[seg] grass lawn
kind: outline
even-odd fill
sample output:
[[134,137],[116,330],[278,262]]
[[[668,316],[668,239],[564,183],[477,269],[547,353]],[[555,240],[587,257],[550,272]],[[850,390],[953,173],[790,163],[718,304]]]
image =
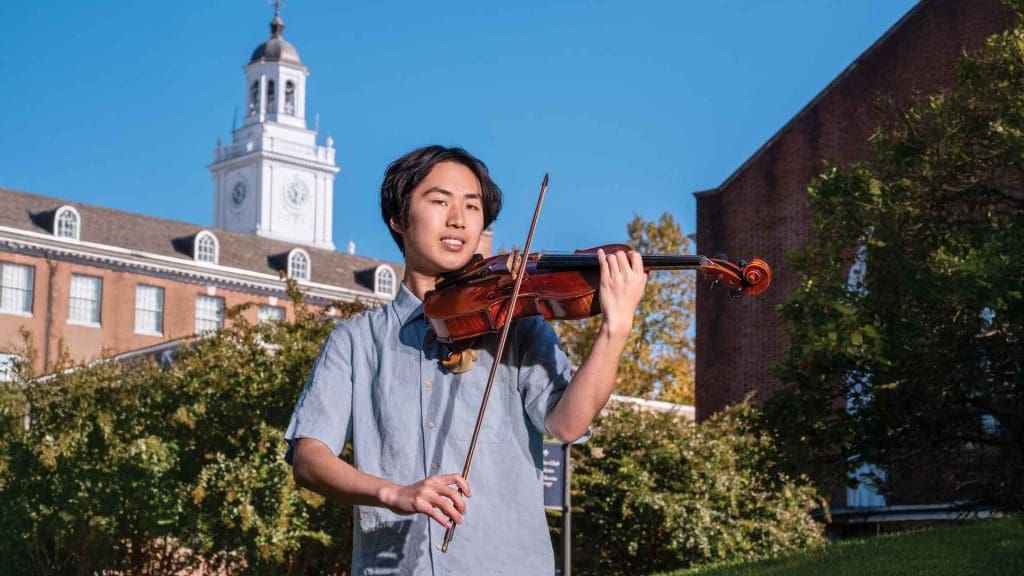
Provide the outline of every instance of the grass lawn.
[[1006,519],[979,521],[906,533],[888,535],[872,538],[841,541],[826,547],[765,561],[727,564],[667,573],[662,576],[802,576],[806,575],[865,576],[1011,576],[1024,575],[1024,523],[1019,519]]

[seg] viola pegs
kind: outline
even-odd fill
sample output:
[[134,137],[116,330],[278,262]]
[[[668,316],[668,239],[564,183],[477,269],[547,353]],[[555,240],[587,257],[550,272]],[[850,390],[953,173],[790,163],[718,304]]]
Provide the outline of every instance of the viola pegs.
[[736,288],[738,289],[732,289],[730,292],[730,296],[735,299],[739,299],[743,297],[744,294],[742,289]]
[[715,278],[712,282],[708,290],[709,292],[713,291],[720,282],[720,278]]
[[741,271],[742,270],[748,265],[748,261],[746,260],[740,260],[737,264]]

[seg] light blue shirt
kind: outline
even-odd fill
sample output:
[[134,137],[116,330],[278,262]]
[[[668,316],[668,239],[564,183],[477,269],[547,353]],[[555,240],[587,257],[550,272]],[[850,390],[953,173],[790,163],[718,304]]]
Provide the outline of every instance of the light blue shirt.
[[[490,334],[480,339],[476,364],[470,371],[455,375],[438,365],[445,348],[434,340],[419,299],[403,286],[392,303],[340,323],[326,339],[298,401],[285,437],[293,448],[295,438],[317,438],[338,454],[349,440],[353,447],[355,468],[400,484],[412,484],[432,475],[462,472],[498,337]],[[446,553],[438,549],[446,529],[423,514],[400,516],[382,507],[354,506],[353,575],[542,575],[554,573],[553,553],[543,506],[541,474],[545,415],[559,400],[570,379],[570,366],[552,328],[537,316],[515,322],[491,394],[468,481],[473,492],[463,524],[458,526]],[[291,447],[285,459],[291,462]]]

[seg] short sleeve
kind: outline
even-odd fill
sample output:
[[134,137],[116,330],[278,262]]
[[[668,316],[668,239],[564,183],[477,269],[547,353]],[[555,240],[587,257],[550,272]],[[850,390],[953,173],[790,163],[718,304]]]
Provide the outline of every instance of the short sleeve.
[[296,441],[300,438],[311,438],[321,441],[336,454],[340,454],[351,435],[352,379],[352,336],[343,326],[337,326],[329,335],[322,346],[298,400],[285,435],[288,445],[285,459],[291,465]]
[[[553,328],[541,318],[536,316],[523,319],[517,322],[516,340],[519,359],[519,387],[526,413],[535,429],[543,434],[551,435],[545,425],[545,418],[558,402],[571,380],[573,370]],[[585,441],[592,434],[589,430],[578,442]]]

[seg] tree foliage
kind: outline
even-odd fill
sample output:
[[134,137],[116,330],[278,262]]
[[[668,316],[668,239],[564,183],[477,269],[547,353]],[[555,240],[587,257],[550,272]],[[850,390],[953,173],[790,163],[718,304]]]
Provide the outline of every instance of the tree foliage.
[[810,188],[816,241],[791,258],[800,283],[781,310],[788,323],[792,347],[775,371],[787,388],[774,397],[767,407],[795,468],[811,471],[824,486],[841,486],[846,471],[868,461],[887,471],[883,488],[895,502],[937,498],[980,502],[1018,510],[1024,505],[1024,263],[1024,31],[1019,27],[990,38],[983,50],[963,58],[955,88],[921,101],[873,137],[870,159],[845,169],[831,164]]
[[[324,505],[323,499],[294,485],[284,455],[283,431],[318,348],[333,324],[330,318],[298,303],[295,322],[250,325],[237,309],[229,313],[230,327],[181,346],[172,365],[164,367],[151,358],[58,370],[52,377],[32,380],[27,374],[0,391],[0,555],[8,569],[17,574],[168,574],[184,568],[201,568],[237,574],[306,574],[339,573],[348,566],[351,535],[351,509]],[[358,311],[358,306],[338,304],[342,317]],[[23,425],[26,406],[30,408],[31,426]]]
[[645,574],[720,561],[772,556],[786,550],[799,549],[823,543],[822,527],[808,513],[822,502],[805,479],[793,479],[779,472],[773,464],[777,457],[773,438],[761,431],[756,410],[744,404],[718,414],[702,424],[692,425],[677,414],[645,411],[626,404],[607,407],[595,423],[595,437],[574,451],[573,481],[579,494],[572,503],[580,509],[573,517],[575,567],[583,574]]
[[[637,310],[634,326],[620,364],[614,392],[625,395],[652,398],[691,405],[694,401],[694,349],[692,327],[695,306],[694,293],[695,280],[692,272],[666,271],[652,271],[649,276],[644,296]],[[637,215],[627,226],[631,246],[642,253],[655,254],[689,254],[689,241],[670,214],[665,213],[656,221],[646,221]],[[558,323],[558,329],[562,344],[573,364],[580,365],[596,339],[601,320],[599,316],[582,321]]]

